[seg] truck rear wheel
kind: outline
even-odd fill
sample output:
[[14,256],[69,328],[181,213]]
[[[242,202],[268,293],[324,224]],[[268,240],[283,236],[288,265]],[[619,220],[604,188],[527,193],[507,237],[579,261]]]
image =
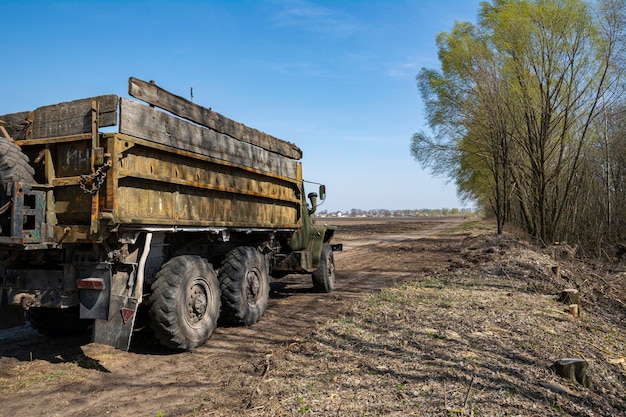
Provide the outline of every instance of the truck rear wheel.
[[150,314],[153,328],[156,337],[162,345],[173,349],[190,350],[205,343],[210,337],[216,326],[220,308],[219,284],[214,270],[208,261],[198,256],[185,255],[174,258],[167,262],[156,275],[156,279],[152,286]]
[[36,330],[41,334],[52,338],[68,336],[85,332],[92,320],[79,319],[79,306],[61,309],[59,308],[32,307],[26,311],[26,318],[30,323],[32,328]]
[[328,244],[323,244],[318,268],[312,275],[312,279],[315,292],[329,293],[333,290],[335,283],[335,276],[334,255],[331,246]]
[[219,273],[220,285],[222,297],[222,320],[231,325],[251,325],[259,321],[265,311],[269,297],[269,277],[265,258],[260,251],[252,247],[238,247],[227,254]]

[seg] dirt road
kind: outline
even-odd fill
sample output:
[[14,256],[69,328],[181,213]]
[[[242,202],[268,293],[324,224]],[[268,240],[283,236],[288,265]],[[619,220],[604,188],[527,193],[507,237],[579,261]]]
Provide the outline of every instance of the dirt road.
[[[293,275],[272,283],[271,296],[266,313],[260,323],[247,328],[218,328],[207,344],[191,352],[173,353],[162,348],[154,342],[148,325],[134,334],[130,352],[123,352],[107,346],[89,343],[89,336],[50,340],[38,335],[27,327],[0,332],[0,416],[28,415],[33,416],[128,416],[132,415],[157,416],[211,415],[211,410],[232,410],[232,415],[239,414],[256,390],[259,377],[267,370],[268,358],[277,349],[296,341],[310,333],[317,325],[341,314],[355,299],[410,278],[419,272],[441,267],[447,263],[447,253],[423,254],[411,243],[458,224],[459,219],[439,219],[423,221],[401,221],[341,220],[327,221],[339,225],[336,242],[344,242],[344,252],[336,254],[337,288],[332,294],[312,293],[310,277]],[[386,242],[394,242],[393,247],[386,248]]]

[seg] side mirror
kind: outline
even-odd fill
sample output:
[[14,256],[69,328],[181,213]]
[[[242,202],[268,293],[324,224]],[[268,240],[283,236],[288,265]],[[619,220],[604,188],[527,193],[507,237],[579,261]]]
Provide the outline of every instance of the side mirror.
[[319,196],[320,200],[325,200],[326,196],[326,186],[324,185],[320,185],[319,190]]

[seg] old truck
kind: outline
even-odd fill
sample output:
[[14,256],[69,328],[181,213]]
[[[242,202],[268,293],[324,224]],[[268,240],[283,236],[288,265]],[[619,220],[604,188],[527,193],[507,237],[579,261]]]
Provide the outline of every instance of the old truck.
[[0,283],[1,319],[6,323],[22,314],[38,332],[51,336],[65,335],[92,327],[93,340],[128,351],[138,311],[147,311],[156,339],[167,348],[189,350],[206,343],[219,322],[240,325],[252,325],[261,318],[268,302],[271,277],[280,278],[292,273],[311,274],[314,291],[331,292],[335,279],[333,252],[342,246],[330,244],[335,228],[315,223],[314,216],[319,199],[325,199],[325,186],[305,197],[299,147],[251,128],[169,92],[153,83],[129,78],[129,96],[148,104],[111,94],[41,107],[35,110],[0,116]]

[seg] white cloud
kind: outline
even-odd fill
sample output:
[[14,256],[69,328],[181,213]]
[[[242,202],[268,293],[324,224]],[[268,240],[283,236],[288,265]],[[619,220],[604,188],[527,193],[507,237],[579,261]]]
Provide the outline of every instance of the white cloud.
[[400,79],[411,78],[415,78],[421,68],[417,62],[398,62],[396,63],[392,63],[387,67],[386,71],[386,75],[392,78]]
[[359,32],[359,25],[353,17],[343,12],[311,3],[304,0],[286,0],[280,2],[282,9],[274,18],[274,24],[278,27],[287,27],[291,28],[295,27],[304,31],[319,33],[334,37],[347,37]]
[[293,77],[312,77],[329,76],[330,74],[325,70],[320,68],[320,67],[307,62],[299,61],[273,61],[266,60],[262,61],[256,61],[256,66],[281,75]]

